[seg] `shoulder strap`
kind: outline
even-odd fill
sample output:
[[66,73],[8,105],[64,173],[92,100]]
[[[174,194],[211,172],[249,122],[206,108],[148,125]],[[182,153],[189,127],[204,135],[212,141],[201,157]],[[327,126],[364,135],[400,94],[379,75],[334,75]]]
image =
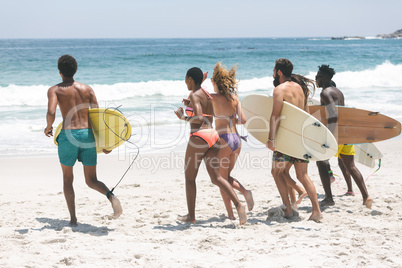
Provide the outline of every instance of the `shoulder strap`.
[[201,88],[206,95],[207,95],[208,99],[209,100],[213,99],[212,98],[208,91],[202,87]]

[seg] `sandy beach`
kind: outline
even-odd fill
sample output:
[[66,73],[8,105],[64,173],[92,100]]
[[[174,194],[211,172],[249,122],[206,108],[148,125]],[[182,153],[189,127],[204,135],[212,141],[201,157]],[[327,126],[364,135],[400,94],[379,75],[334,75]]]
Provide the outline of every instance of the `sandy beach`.
[[[62,178],[57,156],[45,157],[0,158],[1,177],[0,208],[2,216],[0,220],[0,267],[234,267],[400,267],[402,263],[401,245],[402,215],[402,187],[399,181],[402,147],[401,138],[376,143],[384,155],[381,169],[367,180],[368,192],[375,201],[371,210],[363,206],[360,192],[353,196],[345,196],[346,186],[345,181],[339,179],[332,186],[336,205],[323,210],[324,219],[320,224],[307,220],[311,211],[311,205],[307,197],[299,207],[298,215],[288,220],[275,213],[281,204],[280,198],[269,169],[271,153],[266,149],[254,149],[244,150],[233,173],[247,188],[253,191],[255,202],[255,209],[248,213],[248,224],[241,226],[225,217],[225,210],[217,187],[211,183],[204,167],[200,170],[197,180],[197,204],[196,209],[197,223],[192,225],[177,222],[176,217],[187,213],[182,162],[184,153],[170,153],[141,155],[114,192],[120,198],[124,212],[119,219],[111,219],[112,208],[106,198],[85,185],[81,163],[75,166],[75,186],[78,226],[70,228],[68,211],[62,191]],[[111,188],[115,185],[130,163],[129,155],[101,155],[98,160],[98,178]],[[309,166],[309,174],[317,189],[320,201],[324,195],[316,166],[313,161]],[[376,170],[357,164],[365,179]],[[335,174],[341,174],[334,157],[331,161]],[[239,193],[239,197],[244,203],[244,198]],[[354,183],[354,191],[358,190]]]

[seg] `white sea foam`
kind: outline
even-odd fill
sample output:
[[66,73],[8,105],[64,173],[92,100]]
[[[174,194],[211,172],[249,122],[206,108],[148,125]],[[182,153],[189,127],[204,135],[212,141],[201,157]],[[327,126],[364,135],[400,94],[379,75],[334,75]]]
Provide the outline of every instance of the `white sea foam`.
[[[185,96],[188,92],[184,81],[153,81],[133,83],[119,83],[112,85],[105,85],[95,84],[91,85],[96,93],[98,100],[105,102],[124,100],[131,98],[151,96]],[[339,88],[348,89],[346,88],[354,89],[359,88],[365,90],[370,90],[378,88],[402,88],[402,64],[396,65],[387,61],[371,69],[360,71],[353,71],[339,72],[334,76],[334,80]],[[0,106],[47,106],[47,91],[50,85],[40,85],[26,86],[10,85],[6,87],[0,87],[0,91],[2,94],[0,101]],[[242,93],[260,90],[273,90],[272,77],[262,77],[264,78],[244,79],[240,78],[239,87],[239,92]],[[213,88],[209,78],[203,83],[211,93]],[[314,79],[316,72],[312,71],[307,76]]]
[[[174,113],[182,98],[187,96],[188,92],[184,81],[151,81],[135,83],[120,83],[112,85],[91,85],[94,89],[101,107],[106,107],[124,105],[120,108],[133,126],[133,140],[139,145],[149,147],[151,152],[155,146],[159,149],[178,144],[184,145],[188,136],[188,126],[180,124]],[[52,139],[46,138],[43,132],[46,122],[47,93],[48,85],[25,86],[10,85],[6,87],[0,87],[2,95],[0,102],[0,155],[27,153],[56,152]],[[361,71],[355,71],[339,72],[334,76],[334,80],[345,95],[347,106],[381,112],[398,120],[402,120],[402,107],[399,102],[402,97],[402,65],[395,65],[388,62],[384,63],[372,69]],[[246,95],[254,93],[269,93],[273,90],[272,77],[241,79],[239,85],[240,98]],[[213,88],[209,78],[204,83],[208,91],[212,92]],[[55,127],[62,119],[59,111],[56,116]],[[316,72],[311,72],[307,77],[314,78]],[[315,98],[319,97],[319,90],[317,90]]]
[[[402,72],[402,64],[397,65],[393,64],[386,60],[384,63],[373,68],[361,71],[350,71],[340,72],[336,73],[333,79],[336,83],[338,88],[360,88],[364,89],[381,88],[391,88],[402,87],[402,76],[400,75]],[[314,79],[316,71],[309,73],[308,77]]]

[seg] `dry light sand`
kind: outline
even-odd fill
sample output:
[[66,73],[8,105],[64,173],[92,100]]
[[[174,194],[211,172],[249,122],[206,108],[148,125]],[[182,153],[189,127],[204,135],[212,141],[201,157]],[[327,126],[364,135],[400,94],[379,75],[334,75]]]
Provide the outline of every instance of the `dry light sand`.
[[[232,174],[254,193],[255,209],[248,213],[248,223],[243,226],[226,218],[224,206],[217,187],[210,182],[206,170],[202,167],[197,179],[197,204],[196,209],[197,223],[193,225],[176,222],[177,215],[187,214],[182,165],[183,153],[141,154],[120,185],[115,191],[123,206],[123,215],[117,220],[111,219],[112,208],[106,198],[85,185],[81,163],[75,166],[75,185],[78,227],[68,226],[69,217],[62,189],[62,178],[57,156],[48,157],[0,158],[1,181],[0,202],[0,267],[202,267],[402,267],[402,205],[401,167],[402,141],[398,138],[376,144],[384,155],[381,169],[367,180],[368,192],[375,201],[371,210],[363,206],[360,192],[354,196],[344,196],[346,185],[342,179],[332,185],[336,205],[323,210],[323,223],[307,221],[312,208],[307,197],[299,207],[299,215],[289,220],[279,216],[268,217],[268,211],[275,212],[281,203],[274,181],[270,173],[270,154],[267,149],[242,151],[241,161]],[[100,155],[98,163],[98,178],[111,188],[115,185],[130,163],[127,155]],[[309,174],[317,189],[320,201],[323,197],[323,191],[315,163],[309,164]],[[365,179],[375,170],[358,164]],[[341,174],[333,158],[334,173]],[[238,197],[244,202],[243,195]],[[354,191],[358,190],[354,183]]]

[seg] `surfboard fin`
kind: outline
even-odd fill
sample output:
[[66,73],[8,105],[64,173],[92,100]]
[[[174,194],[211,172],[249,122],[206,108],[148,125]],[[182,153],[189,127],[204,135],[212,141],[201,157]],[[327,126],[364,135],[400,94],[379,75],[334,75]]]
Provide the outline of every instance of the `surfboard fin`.
[[304,158],[307,160],[308,160],[313,157],[307,154],[304,154],[303,157]]
[[331,147],[325,144],[322,144],[321,147],[327,149]]
[[317,122],[316,122],[312,124],[314,125],[312,126],[321,127],[321,124]]

